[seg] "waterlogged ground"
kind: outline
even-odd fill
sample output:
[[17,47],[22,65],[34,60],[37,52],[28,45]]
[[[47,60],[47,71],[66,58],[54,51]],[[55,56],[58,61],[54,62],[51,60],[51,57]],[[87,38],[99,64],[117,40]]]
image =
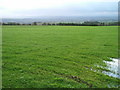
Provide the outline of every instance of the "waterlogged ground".
[[[102,73],[103,73],[109,76],[117,78],[120,78],[120,69],[119,65],[120,61],[119,59],[111,58],[109,59],[112,61],[104,61],[106,60],[102,61],[107,65],[105,66],[101,66],[97,65],[95,66],[99,67],[103,69]],[[98,71],[100,70],[96,71],[94,72],[100,72]],[[107,68],[107,72],[106,70]],[[104,71],[104,69],[105,69],[105,70]]]
[[102,72],[105,73],[105,74],[113,77],[120,78],[120,73],[119,69],[120,71],[120,66],[119,65],[120,59],[109,58],[113,61],[104,61],[107,65],[106,69],[107,67],[109,71],[110,69],[110,72],[104,72],[106,71]]
[[[117,27],[111,26],[89,27],[91,26],[82,27],[84,26],[3,26],[3,88],[107,88],[118,87],[120,82],[119,78],[113,77],[105,74],[103,71],[110,72],[109,68],[102,68],[102,67],[107,67],[107,61],[111,61],[110,58],[117,58],[118,40],[118,32]],[[103,66],[101,67],[97,67],[99,66]]]

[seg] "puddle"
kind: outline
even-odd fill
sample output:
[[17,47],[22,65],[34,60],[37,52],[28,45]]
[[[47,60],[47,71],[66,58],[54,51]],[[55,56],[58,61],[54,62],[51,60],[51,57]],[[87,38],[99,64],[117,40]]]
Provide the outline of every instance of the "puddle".
[[112,77],[119,78],[120,80],[120,75],[118,74],[116,74],[111,72],[103,71],[101,72],[107,75]]
[[106,63],[107,66],[106,67],[98,66],[99,67],[104,68],[110,70],[108,71],[102,71],[103,74],[104,72],[104,74],[112,77],[119,78],[120,80],[120,65],[119,67],[120,63],[120,59],[110,58],[112,61],[104,61],[102,62]]
[[[111,77],[117,78],[120,79],[120,59],[111,58],[110,57],[111,61],[104,61],[106,60],[102,61],[106,64],[106,68],[105,66],[95,65],[97,67],[102,68],[98,70],[99,69],[95,70],[92,68],[90,68],[91,71],[98,72],[100,72]],[[114,85],[111,83],[107,86],[110,88],[116,87],[114,88],[118,87],[116,88],[120,87],[119,83],[118,85]],[[85,68],[89,69],[88,67]]]
[[120,59],[109,58],[113,61],[102,61],[104,62],[108,65],[107,66],[108,69],[116,74],[119,74],[120,76],[120,70],[119,72],[120,68],[119,66],[120,62],[119,64],[120,60],[119,62]]

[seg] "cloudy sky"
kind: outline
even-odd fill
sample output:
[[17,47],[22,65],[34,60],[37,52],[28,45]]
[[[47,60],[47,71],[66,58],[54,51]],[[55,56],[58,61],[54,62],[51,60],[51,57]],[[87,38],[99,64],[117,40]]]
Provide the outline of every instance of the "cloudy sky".
[[0,17],[5,18],[20,18],[31,17],[48,16],[117,16],[118,6],[118,1],[120,0],[83,0],[85,1],[81,0],[0,0]]

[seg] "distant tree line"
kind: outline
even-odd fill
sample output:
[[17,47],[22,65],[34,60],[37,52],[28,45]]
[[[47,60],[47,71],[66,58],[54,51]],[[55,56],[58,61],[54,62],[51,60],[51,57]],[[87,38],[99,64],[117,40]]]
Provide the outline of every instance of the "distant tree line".
[[6,23],[2,23],[2,25],[40,25],[45,26],[43,25],[52,26],[56,26],[54,25],[61,26],[116,26],[120,25],[120,22],[105,22],[91,21],[85,21],[87,22],[79,23],[63,23],[65,22],[61,23],[63,22],[57,23],[53,23],[39,22],[34,22],[30,24],[21,23],[11,22]]

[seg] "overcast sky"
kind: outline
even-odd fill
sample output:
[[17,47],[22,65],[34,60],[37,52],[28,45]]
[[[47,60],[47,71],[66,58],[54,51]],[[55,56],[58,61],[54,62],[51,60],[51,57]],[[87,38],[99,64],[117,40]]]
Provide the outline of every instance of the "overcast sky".
[[48,16],[117,16],[118,6],[118,1],[120,0],[83,0],[85,1],[81,0],[0,0],[0,16],[3,18],[20,18],[31,17]]

